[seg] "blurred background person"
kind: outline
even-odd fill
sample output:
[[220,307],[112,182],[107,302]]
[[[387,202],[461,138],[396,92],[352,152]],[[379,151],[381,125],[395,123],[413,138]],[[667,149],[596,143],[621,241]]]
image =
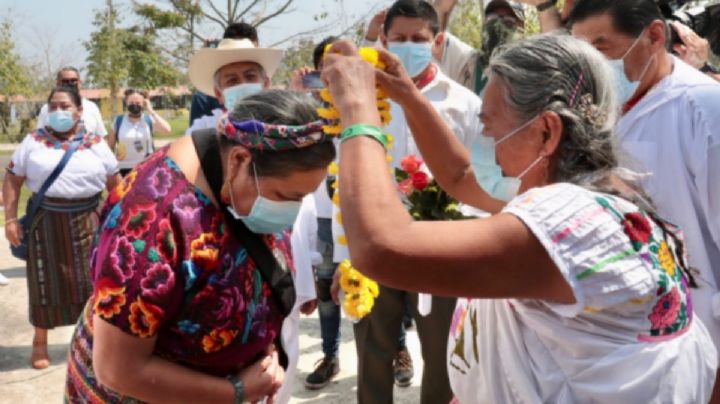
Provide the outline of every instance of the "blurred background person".
[[[82,97],[82,113],[81,120],[88,133],[96,134],[104,138],[108,133],[105,127],[102,115],[98,107],[94,102]],[[82,79],[81,81],[79,70],[74,67],[68,66],[59,70],[56,77],[56,87],[69,87],[74,88],[80,95],[82,88]],[[37,117],[37,128],[44,128],[48,127],[49,121],[49,115],[48,104],[44,104]]]
[[124,93],[125,113],[114,118],[107,141],[109,146],[115,153],[119,166],[121,175],[125,176],[138,164],[154,151],[153,134],[156,129],[159,133],[167,134],[171,133],[171,125],[154,110],[146,92],[128,88]]

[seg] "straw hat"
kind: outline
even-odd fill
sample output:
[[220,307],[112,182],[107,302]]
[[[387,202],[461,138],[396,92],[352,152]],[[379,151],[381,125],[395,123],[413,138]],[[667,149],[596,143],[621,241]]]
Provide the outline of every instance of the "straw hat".
[[214,74],[222,67],[226,65],[241,62],[253,62],[262,66],[266,74],[271,78],[283,58],[283,50],[271,48],[258,48],[248,39],[235,40],[231,39],[224,39],[218,43],[217,48],[203,48],[194,53],[189,62],[189,77],[192,84],[200,91],[214,97]]

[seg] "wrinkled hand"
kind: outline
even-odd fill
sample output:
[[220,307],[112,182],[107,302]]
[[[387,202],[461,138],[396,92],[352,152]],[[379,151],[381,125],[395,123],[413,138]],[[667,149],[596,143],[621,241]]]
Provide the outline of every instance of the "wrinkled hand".
[[357,48],[351,41],[343,40],[333,44],[324,60],[324,66],[321,77],[332,97],[336,108],[340,113],[342,123],[346,126],[358,123],[370,124],[380,126],[380,119],[377,111],[376,98],[375,68],[359,56]]
[[300,306],[300,312],[304,315],[308,316],[310,315],[316,310],[318,303],[317,299],[314,299],[307,302],[306,302]]
[[260,402],[267,396],[267,404],[272,404],[276,399],[275,395],[282,385],[284,380],[284,370],[280,364],[278,353],[274,345],[270,345],[266,351],[266,355],[257,361],[250,367],[242,370],[238,375],[244,385],[245,391],[245,400],[252,402]]
[[695,32],[685,25],[676,21],[671,21],[672,27],[677,33],[682,43],[673,45],[673,49],[683,61],[698,69],[702,67],[707,63],[709,56],[709,42],[695,33]]
[[292,72],[291,78],[289,86],[289,89],[293,91],[305,91],[305,87],[303,81],[303,77],[307,74],[313,71],[310,67],[305,66],[301,68],[297,69]]
[[371,42],[376,42],[382,30],[385,19],[388,10],[389,9],[385,8],[376,13],[370,21],[366,32],[365,39]]
[[376,70],[376,80],[380,86],[389,97],[402,106],[405,98],[417,91],[417,88],[414,83],[405,70],[399,58],[395,55],[385,49],[378,49],[380,60],[384,63],[386,67],[384,71]]
[[9,223],[6,223],[5,228],[5,235],[10,244],[15,247],[18,247],[20,244],[23,236],[21,227],[18,221],[14,221]]

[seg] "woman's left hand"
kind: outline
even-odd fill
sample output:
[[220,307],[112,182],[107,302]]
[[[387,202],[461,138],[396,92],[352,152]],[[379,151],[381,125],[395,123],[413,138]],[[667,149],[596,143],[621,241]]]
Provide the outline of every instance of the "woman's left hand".
[[376,93],[375,68],[359,56],[357,48],[351,41],[343,40],[333,44],[324,60],[324,65],[321,77],[332,96],[335,106],[340,113],[343,125],[347,126],[357,123],[374,124],[379,126],[380,120],[376,105]]
[[316,310],[318,301],[316,300],[318,299],[314,299],[307,302],[306,302],[300,306],[300,312],[304,315],[308,316],[310,315]]

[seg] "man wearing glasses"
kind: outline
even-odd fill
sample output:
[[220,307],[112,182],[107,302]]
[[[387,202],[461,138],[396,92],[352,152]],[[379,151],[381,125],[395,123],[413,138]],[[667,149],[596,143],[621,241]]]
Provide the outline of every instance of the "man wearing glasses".
[[[83,97],[82,98],[82,118],[86,131],[90,133],[94,133],[103,137],[107,135],[107,131],[104,125],[103,119],[99,109],[95,103]],[[82,82],[78,70],[74,67],[63,67],[57,74],[56,81],[56,85],[75,88],[80,93]],[[48,106],[46,103],[41,109],[37,119],[37,128],[44,128],[48,123]]]

